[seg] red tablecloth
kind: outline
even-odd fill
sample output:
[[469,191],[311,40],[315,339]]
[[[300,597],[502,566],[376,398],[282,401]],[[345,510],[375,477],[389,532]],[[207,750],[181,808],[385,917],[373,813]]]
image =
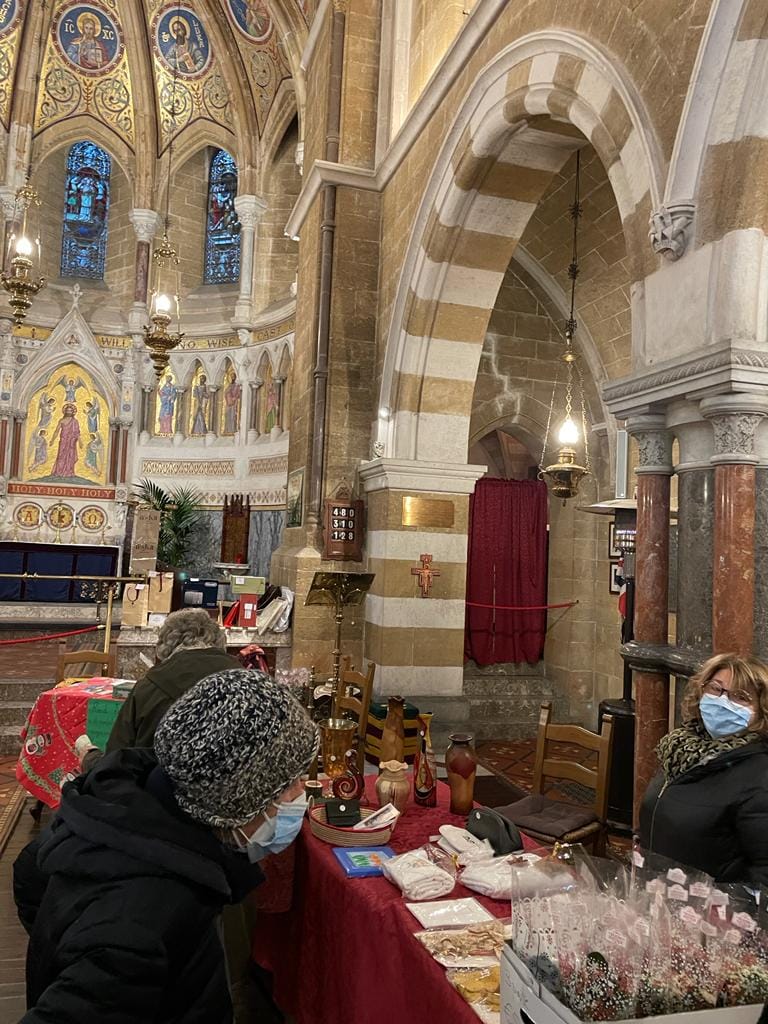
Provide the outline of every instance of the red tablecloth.
[[[259,914],[253,938],[253,959],[274,975],[274,998],[279,1007],[299,1024],[422,1024],[426,1022],[477,1024],[478,1018],[446,980],[444,970],[411,935],[422,927],[406,908],[401,892],[384,878],[348,879],[332,853],[332,847],[313,836],[306,821],[295,845],[295,861],[292,907],[287,913]],[[397,854],[424,845],[443,823],[464,826],[467,819],[450,814],[448,786],[438,785],[438,807],[429,810],[410,804],[399,820],[390,844]],[[487,899],[458,885],[449,898],[475,897],[497,917],[510,916],[510,902]],[[375,778],[366,778],[367,794],[373,797]]]
[[22,748],[16,767],[16,779],[32,795],[54,809],[60,803],[62,786],[79,774],[80,766],[75,751],[75,742],[79,736],[87,732],[89,706],[92,701],[108,701],[112,704],[112,680],[96,678],[87,681],[46,691],[38,697],[21,732]]

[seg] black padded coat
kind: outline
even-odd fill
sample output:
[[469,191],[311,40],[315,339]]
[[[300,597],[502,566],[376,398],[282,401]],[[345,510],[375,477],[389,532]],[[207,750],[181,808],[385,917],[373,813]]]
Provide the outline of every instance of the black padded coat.
[[27,915],[34,920],[27,959],[28,1010],[21,1024],[79,1024],[94,1021],[125,1024],[227,1024],[232,1017],[217,919],[224,903],[239,902],[263,876],[245,857],[224,847],[211,830],[197,824],[181,812],[173,800],[170,784],[150,750],[134,749],[107,754],[91,772],[64,787],[61,808],[38,852],[38,866],[49,878],[40,907]]
[[761,740],[721,754],[708,763],[693,768],[665,786],[663,773],[659,773],[650,783],[641,807],[640,820],[640,840],[643,847],[709,874],[721,882],[740,882],[752,887],[768,886],[768,742]]

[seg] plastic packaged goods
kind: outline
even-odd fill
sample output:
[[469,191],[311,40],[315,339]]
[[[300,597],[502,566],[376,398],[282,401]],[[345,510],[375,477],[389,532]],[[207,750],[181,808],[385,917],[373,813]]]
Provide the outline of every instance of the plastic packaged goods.
[[383,866],[383,872],[386,878],[400,889],[406,899],[414,901],[430,900],[447,895],[453,891],[456,879],[455,870],[449,857],[434,847],[422,847],[389,860]]

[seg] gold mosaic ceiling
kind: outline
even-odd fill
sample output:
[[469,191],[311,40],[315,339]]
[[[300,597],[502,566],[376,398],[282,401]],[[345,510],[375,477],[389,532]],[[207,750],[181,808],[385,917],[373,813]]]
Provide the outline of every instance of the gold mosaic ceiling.
[[[278,96],[290,85],[291,74],[316,5],[314,0],[117,0],[53,0],[47,6],[48,21],[40,87],[35,110],[35,133],[39,134],[56,124],[85,116],[96,119],[133,149],[139,136],[153,124],[159,153],[165,149],[173,132],[180,133],[195,122],[211,122],[233,136],[244,125],[262,136]],[[21,90],[21,81],[34,77],[35,32],[40,32],[40,5],[32,0],[0,0],[0,118],[6,127],[18,116],[14,90]],[[154,117],[147,117],[147,105],[154,107]]]

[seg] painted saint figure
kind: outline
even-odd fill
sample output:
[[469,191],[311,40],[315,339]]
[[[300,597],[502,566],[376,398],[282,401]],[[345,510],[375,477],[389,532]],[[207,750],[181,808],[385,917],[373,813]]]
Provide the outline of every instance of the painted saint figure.
[[242,388],[233,369],[226,378],[226,386],[224,392],[224,413],[223,434],[228,435],[234,435],[238,429],[240,413],[240,405]]
[[91,433],[89,442],[86,448],[86,452],[84,460],[85,466],[93,471],[97,476],[101,471],[101,459],[103,451],[103,443],[96,433]]
[[89,434],[98,433],[99,427],[100,409],[100,405],[97,395],[92,400],[85,403],[87,419],[87,426]]
[[85,387],[83,380],[79,377],[77,379],[61,377],[54,386],[63,386],[65,390],[65,401],[68,403],[74,403],[76,399],[76,393],[78,389]]
[[265,422],[266,432],[269,433],[278,424],[279,402],[278,389],[274,381],[270,380],[267,391],[266,412]]
[[45,429],[37,429],[30,446],[33,457],[29,467],[30,472],[45,464],[48,458],[48,443]]
[[43,392],[38,402],[38,421],[36,426],[36,430],[47,428],[51,422],[55,405],[55,399],[49,396],[47,392]]
[[188,74],[193,74],[199,71],[204,67],[206,59],[205,55],[195,41],[189,38],[189,26],[185,19],[178,17],[171,22],[169,27],[174,40],[165,52],[165,56],[172,69]]
[[193,387],[192,394],[194,405],[194,414],[190,433],[194,436],[202,436],[208,433],[208,413],[211,396],[211,392],[207,385],[207,378],[205,374],[201,374]]
[[80,438],[80,427],[76,417],[76,408],[74,404],[68,402],[63,408],[61,418],[55,430],[50,442],[59,441],[57,454],[51,475],[55,477],[65,478],[71,478],[75,476],[75,468],[78,457],[78,453],[82,446]]
[[162,386],[158,392],[160,400],[159,421],[160,433],[169,435],[173,433],[174,425],[174,418],[175,406],[177,398],[177,391],[170,374],[165,375]]
[[264,0],[245,0],[245,6],[244,10],[246,30],[250,35],[259,38],[265,36],[269,30],[271,22],[269,11],[266,8]]
[[67,55],[72,62],[85,70],[98,70],[104,67],[109,61],[107,50],[97,37],[101,29],[101,25],[93,15],[84,12],[77,20],[77,25],[81,34],[69,44],[66,51]]

